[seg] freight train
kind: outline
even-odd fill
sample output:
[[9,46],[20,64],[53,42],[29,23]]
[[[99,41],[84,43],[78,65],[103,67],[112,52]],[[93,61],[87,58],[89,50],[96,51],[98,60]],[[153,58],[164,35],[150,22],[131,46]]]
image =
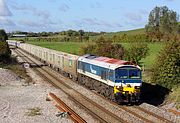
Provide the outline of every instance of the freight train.
[[87,54],[83,56],[79,56],[49,49],[25,43],[23,43],[11,40],[7,40],[7,41],[9,45],[13,45],[40,59],[41,61],[50,66],[58,71],[63,75],[72,79],[82,85],[92,90],[94,90],[111,100],[115,101],[118,103],[125,103],[123,102],[130,103],[136,103],[140,101],[140,88],[142,84],[142,76],[141,69],[139,66],[132,63],[128,61],[121,60],[105,57],[96,56],[88,54]]

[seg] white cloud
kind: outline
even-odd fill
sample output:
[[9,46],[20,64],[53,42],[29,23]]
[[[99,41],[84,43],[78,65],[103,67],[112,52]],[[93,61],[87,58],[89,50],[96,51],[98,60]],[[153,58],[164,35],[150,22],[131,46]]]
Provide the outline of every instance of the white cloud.
[[8,17],[11,16],[12,16],[12,14],[8,8],[8,7],[5,2],[4,0],[0,0],[0,24],[1,28],[12,27],[10,26],[15,26],[15,23]]
[[126,16],[129,20],[133,21],[137,21],[138,22],[142,20],[142,18],[141,14],[137,13],[127,13]]
[[12,14],[8,8],[4,0],[0,0],[0,16],[11,16]]
[[51,16],[49,12],[50,11],[42,10],[41,10],[31,5],[25,4],[19,4],[15,3],[11,5],[13,9],[18,10],[16,11],[21,11],[27,13],[27,12],[39,17],[41,17],[45,19],[49,18]]
[[65,12],[66,12],[70,9],[68,5],[66,4],[61,4],[59,8],[60,11]]
[[3,26],[14,26],[16,24],[14,22],[9,19],[5,17],[0,17],[0,25]]
[[103,20],[100,20],[96,18],[82,18],[84,19],[74,21],[76,26],[77,27],[81,27],[81,28],[89,26],[92,30],[93,27],[93,29],[97,29],[97,27],[101,29],[103,28],[104,29],[109,29],[118,28],[122,28],[122,25],[118,23],[114,22],[115,23],[111,23]]
[[44,19],[39,21],[37,20],[21,19],[23,20],[18,21],[18,24],[26,27],[37,28],[47,28],[52,26],[57,25],[57,23],[50,20],[51,19]]
[[167,1],[176,1],[174,0],[164,0]]
[[43,26],[43,24],[42,23],[38,23],[34,21],[25,19],[24,20],[20,20],[19,23],[21,25],[32,27],[38,27],[36,28]]
[[96,3],[92,3],[90,6],[92,9],[97,8],[101,8],[103,6],[98,2],[94,2]]

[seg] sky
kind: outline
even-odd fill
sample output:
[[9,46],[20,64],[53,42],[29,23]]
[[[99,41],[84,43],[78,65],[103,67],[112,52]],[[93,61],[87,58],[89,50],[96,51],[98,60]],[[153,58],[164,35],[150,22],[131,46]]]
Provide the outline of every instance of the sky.
[[16,31],[39,32],[45,31],[47,32],[52,31],[52,32],[72,29],[75,30],[95,31],[100,32],[100,31],[111,32],[130,30],[139,28],[143,28],[147,24],[149,12],[156,6],[162,6],[166,5],[170,9],[175,11],[180,15],[180,0],[0,0],[0,28],[6,30],[6,32]]

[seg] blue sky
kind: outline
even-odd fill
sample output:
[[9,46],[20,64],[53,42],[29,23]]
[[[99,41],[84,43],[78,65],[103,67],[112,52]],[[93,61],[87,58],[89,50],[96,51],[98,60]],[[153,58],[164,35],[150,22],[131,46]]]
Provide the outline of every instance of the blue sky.
[[78,30],[82,29],[86,31],[101,31],[112,32],[128,30],[133,29],[140,28],[144,27],[147,22],[149,13],[155,6],[162,6],[166,5],[166,6],[180,14],[180,0],[0,0],[0,28],[4,28],[7,31],[31,31],[35,32],[48,31],[59,31],[71,29]]

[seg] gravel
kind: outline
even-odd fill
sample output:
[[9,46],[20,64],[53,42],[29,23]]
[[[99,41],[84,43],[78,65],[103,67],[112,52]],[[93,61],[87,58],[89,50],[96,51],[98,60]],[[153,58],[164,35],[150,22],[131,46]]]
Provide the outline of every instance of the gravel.
[[[94,101],[104,107],[108,110],[112,112],[120,117],[125,120],[129,122],[134,122],[139,123],[144,122],[144,121],[125,111],[118,106],[116,106],[112,104],[107,101],[106,101],[102,98],[94,94],[92,91],[88,90],[85,88],[66,78],[61,76],[62,75],[57,74],[57,76],[67,83],[70,86],[81,93]],[[180,122],[179,117],[167,112],[167,110],[164,110],[160,108],[147,104],[143,103],[143,104],[139,106],[142,107],[149,111],[150,111],[156,114],[176,123]],[[65,103],[67,103],[67,105],[71,105],[73,109],[76,109],[76,112],[79,114],[84,115],[86,121],[92,122],[93,121],[88,119],[92,118],[89,115],[82,111],[84,109],[79,109],[72,101],[68,101],[68,98],[66,101],[65,97],[63,98],[62,98]],[[145,118],[152,119],[154,120],[151,120],[156,122],[157,121],[150,116],[149,117],[147,113],[146,115],[141,115],[144,116]],[[64,94],[61,94],[57,96],[61,96]],[[136,112],[136,110],[134,109],[130,109],[133,110]],[[95,122],[94,120],[93,122]],[[159,122],[158,120],[157,122]]]
[[[137,122],[135,123],[143,122],[145,122],[136,117],[130,113],[129,113],[125,111],[119,107],[112,104],[104,100],[104,98],[102,98],[99,96],[95,95],[92,91],[88,90],[85,88],[66,78],[54,72],[60,78],[64,81],[71,87],[81,93],[94,101],[104,107],[108,110],[112,112],[123,119],[129,122]],[[169,120],[175,123],[179,123],[180,121],[180,117],[171,113],[164,109],[150,105],[146,103],[143,103],[143,104],[139,106],[141,107],[164,118]],[[128,109],[136,113],[137,113],[143,117],[150,120],[150,121],[159,122],[163,122],[155,117],[145,113],[137,109],[130,107]],[[142,113],[144,114],[141,114]]]
[[[28,75],[32,78],[32,82],[30,82],[30,85],[26,85],[25,80],[20,79],[17,75],[10,71],[5,69],[0,69],[0,78],[1,76],[0,85],[0,94],[1,92],[0,99],[0,123],[35,123],[33,122],[40,123],[72,123],[72,121],[68,116],[62,117],[57,117],[56,115],[63,112],[59,112],[59,111],[50,101],[46,101],[47,96],[50,92],[55,94],[64,102],[70,107],[77,113],[84,118],[87,122],[94,123],[98,123],[97,119],[95,119],[90,115],[83,109],[77,105],[65,94],[59,89],[55,88],[55,87],[44,80],[35,72],[30,68],[29,68],[27,69],[26,70]],[[28,116],[31,111],[31,109],[39,109],[39,111],[40,115],[30,116]],[[24,62],[23,61],[20,56],[18,59],[20,62]],[[16,56],[16,53],[13,52],[13,56]]]
[[[53,92],[57,93],[60,91],[49,85],[45,83],[41,80],[34,74],[32,75],[32,70],[27,70],[29,74],[30,74],[34,77],[36,84],[32,84],[28,86],[24,86],[24,80],[20,80],[17,75],[16,75],[10,71],[5,69],[0,69],[0,78],[1,76],[0,85],[1,83],[0,90],[0,123],[35,123],[33,122],[40,123],[52,123],[65,122],[69,123],[73,122],[68,118],[64,118],[56,117],[57,110],[51,103],[46,101],[46,96],[48,92]],[[37,106],[40,110],[41,115],[29,116],[27,114],[30,108],[31,109],[36,108]]]
[[101,96],[96,95],[90,90],[87,89],[80,85],[79,85],[76,83],[64,77],[63,77],[57,73],[55,72],[53,73],[60,77],[62,81],[66,82],[66,84],[67,84],[71,87],[76,90],[80,93],[91,99],[98,104],[102,105],[101,106],[115,114],[126,121],[131,122],[141,123],[143,122],[142,120],[127,112],[122,109],[119,108],[119,107],[112,104],[108,101],[104,100],[104,98],[99,97]]
[[20,79],[18,76],[9,70],[0,68],[0,84],[1,86],[9,84],[9,82],[15,81],[19,81]]
[[175,123],[180,123],[180,115],[175,115],[169,112],[165,109],[153,106],[146,103],[142,103],[144,104],[140,105],[141,107],[147,110],[156,114],[169,120]]

